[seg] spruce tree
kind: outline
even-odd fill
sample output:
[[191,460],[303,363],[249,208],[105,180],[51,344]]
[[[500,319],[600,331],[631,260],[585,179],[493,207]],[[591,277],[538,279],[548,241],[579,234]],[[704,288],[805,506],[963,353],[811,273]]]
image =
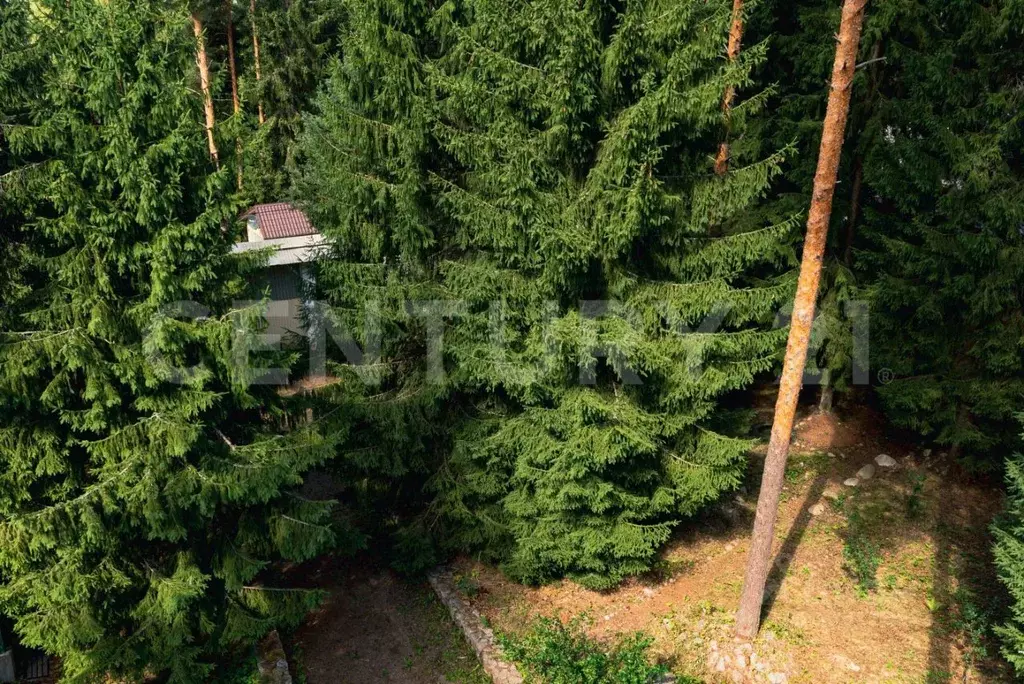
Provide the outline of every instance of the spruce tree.
[[[1015,669],[1019,677],[1024,675],[1024,455],[1017,453],[1006,461],[1007,502],[1004,512],[991,529],[995,538],[994,557],[1000,579],[1008,591],[1012,601],[1006,622],[994,629],[1003,641],[1002,654]],[[1024,413],[1017,417],[1024,423]]]
[[961,3],[930,2],[905,6],[893,17],[885,39],[887,77],[872,125],[878,132],[864,162],[865,203],[860,259],[871,283],[873,366],[887,371],[893,382],[877,387],[885,409],[892,420],[973,459],[997,454],[1016,438],[1014,415],[1024,397],[1024,214],[1024,95],[1018,83],[1024,60],[1016,46],[1024,39],[1018,5],[1001,0]]
[[0,273],[5,274],[0,280],[0,329],[13,312],[14,304],[27,293],[29,286],[22,278],[28,263],[27,236],[21,229],[24,223],[24,207],[15,198],[24,190],[26,173],[15,168],[6,133],[8,128],[24,111],[28,94],[39,72],[38,56],[21,48],[29,41],[27,3],[13,3],[0,6]]
[[[301,113],[307,109],[325,75],[329,61],[341,48],[337,37],[344,20],[343,4],[333,0],[307,0],[303,2],[284,0],[260,0],[255,3],[240,3],[235,28],[237,36],[237,67],[240,73],[240,92],[246,112],[244,120],[237,123],[245,130],[244,153],[244,196],[249,203],[282,201],[290,196],[291,175],[295,170],[295,141],[301,129]],[[255,77],[256,71],[252,30],[257,30],[259,50],[259,81]]]
[[[350,4],[344,59],[336,63],[305,129],[302,192],[319,227],[334,240],[337,260],[323,276],[335,310],[358,339],[365,339],[367,301],[378,309],[387,367],[404,369],[401,395],[444,404],[446,441],[435,445],[434,500],[426,519],[445,544],[498,557],[514,577],[535,583],[567,575],[598,588],[646,570],[675,524],[739,483],[750,442],[720,399],[776,365],[785,331],[769,329],[776,309],[792,292],[790,237],[798,221],[792,216],[764,226],[750,210],[778,172],[782,152],[754,157],[757,145],[742,138],[747,118],[764,100],[764,93],[744,93],[752,66],[764,59],[765,44],[751,45],[732,62],[724,60],[732,3],[721,1],[598,3],[410,3],[383,0]],[[744,95],[729,112],[734,160],[728,175],[715,176],[713,160],[724,131],[721,98],[729,86]]]
[[23,213],[32,256],[25,276],[33,291],[16,302],[0,337],[0,609],[13,620],[21,641],[62,657],[64,676],[74,681],[112,676],[136,682],[157,673],[174,682],[205,682],[218,652],[300,618],[318,594],[275,585],[269,564],[278,559],[304,560],[331,544],[330,502],[308,501],[293,493],[305,470],[332,454],[342,431],[325,440],[313,424],[286,434],[276,427],[287,407],[272,387],[256,384],[238,361],[238,344],[260,311],[233,309],[232,300],[247,296],[244,266],[229,254],[238,203],[231,194],[233,169],[214,170],[207,151],[189,11],[183,2],[110,0],[33,0],[31,18],[14,46],[4,42],[3,65],[19,50],[41,68],[22,109],[3,111],[6,162],[28,186],[23,193],[2,196]]

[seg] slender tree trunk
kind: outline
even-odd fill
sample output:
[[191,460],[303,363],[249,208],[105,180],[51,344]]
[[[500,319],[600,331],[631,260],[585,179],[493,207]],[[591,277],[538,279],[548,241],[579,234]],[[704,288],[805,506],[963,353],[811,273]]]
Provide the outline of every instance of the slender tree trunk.
[[769,572],[775,525],[794,419],[806,361],[839,162],[843,140],[860,37],[867,0],[844,0],[831,83],[811,201],[801,265],[786,353],[756,513],[744,584],[736,624],[736,633],[743,638],[753,638],[758,631],[766,581]]
[[233,111],[236,116],[240,113],[240,103],[238,91],[238,83],[234,45],[233,9],[232,0],[225,0],[225,7],[227,27],[227,41],[232,97]]
[[[261,73],[260,50],[256,14],[256,0],[250,0],[250,8],[252,27],[255,75],[258,88],[261,81]],[[260,125],[265,124],[265,118],[261,94],[257,99],[258,111],[258,121]]]
[[822,379],[821,392],[819,400],[819,412],[824,413],[829,413],[832,411],[834,398],[834,388],[831,382],[831,370],[825,369],[822,374]]
[[[233,0],[225,0],[225,6],[227,26],[227,43],[232,96],[233,111],[236,121],[235,126],[240,125],[239,118],[241,109],[238,91],[238,84],[234,45],[233,8]],[[240,135],[236,140],[236,166],[237,186],[240,191],[243,186],[242,142]]]
[[852,183],[850,206],[845,238],[844,243],[843,263],[849,268],[852,263],[852,248],[855,235],[857,221],[859,217],[859,210],[860,198],[863,180],[863,163],[861,157],[857,156],[854,161],[854,173]]
[[[859,214],[860,199],[863,181],[863,154],[858,151],[854,161],[854,168],[849,215],[846,230],[843,259],[844,264],[849,268],[852,264],[852,251]],[[879,63],[882,59],[883,43],[879,40],[874,43],[870,57],[872,77],[870,91],[867,98],[869,111],[864,116],[870,117],[870,109],[873,105],[879,86]]]
[[[725,140],[721,143],[715,164],[715,173],[723,176],[728,170],[730,151],[728,139],[729,135],[728,120],[729,114],[735,95],[735,88],[731,84],[726,87],[722,107],[726,122]],[[727,51],[727,55],[730,62],[735,61],[739,55],[743,30],[742,12],[743,8],[743,0],[733,0],[732,20]]]
[[207,136],[210,156],[219,168],[219,156],[214,137],[215,116],[210,87],[210,76],[202,23],[197,14],[192,12],[191,20],[197,44],[196,60],[199,72],[201,88],[204,100],[205,120],[205,128]]

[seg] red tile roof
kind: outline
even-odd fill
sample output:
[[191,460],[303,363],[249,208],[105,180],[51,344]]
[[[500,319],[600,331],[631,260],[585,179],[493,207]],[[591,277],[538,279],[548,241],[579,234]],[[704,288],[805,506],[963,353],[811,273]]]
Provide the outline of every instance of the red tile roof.
[[241,218],[255,216],[257,224],[263,239],[271,239],[302,236],[316,234],[315,230],[304,213],[290,204],[285,202],[260,204],[251,207]]

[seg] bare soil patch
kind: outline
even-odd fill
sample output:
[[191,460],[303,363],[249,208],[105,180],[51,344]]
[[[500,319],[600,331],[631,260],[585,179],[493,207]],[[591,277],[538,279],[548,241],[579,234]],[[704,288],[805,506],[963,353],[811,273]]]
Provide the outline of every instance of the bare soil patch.
[[311,684],[378,684],[391,683],[414,684],[484,684],[488,681],[466,641],[426,582],[411,583],[363,558],[345,561],[329,557],[302,568],[300,584],[326,589],[330,595],[324,604],[288,642],[293,675]]

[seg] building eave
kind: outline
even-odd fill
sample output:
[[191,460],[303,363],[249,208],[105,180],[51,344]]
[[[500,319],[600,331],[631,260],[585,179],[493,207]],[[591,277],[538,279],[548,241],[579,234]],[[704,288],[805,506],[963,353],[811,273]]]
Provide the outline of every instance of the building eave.
[[269,249],[274,249],[267,262],[267,266],[274,266],[307,263],[315,261],[328,249],[328,241],[319,232],[309,235],[242,242],[234,244],[231,252],[240,253],[254,250]]

